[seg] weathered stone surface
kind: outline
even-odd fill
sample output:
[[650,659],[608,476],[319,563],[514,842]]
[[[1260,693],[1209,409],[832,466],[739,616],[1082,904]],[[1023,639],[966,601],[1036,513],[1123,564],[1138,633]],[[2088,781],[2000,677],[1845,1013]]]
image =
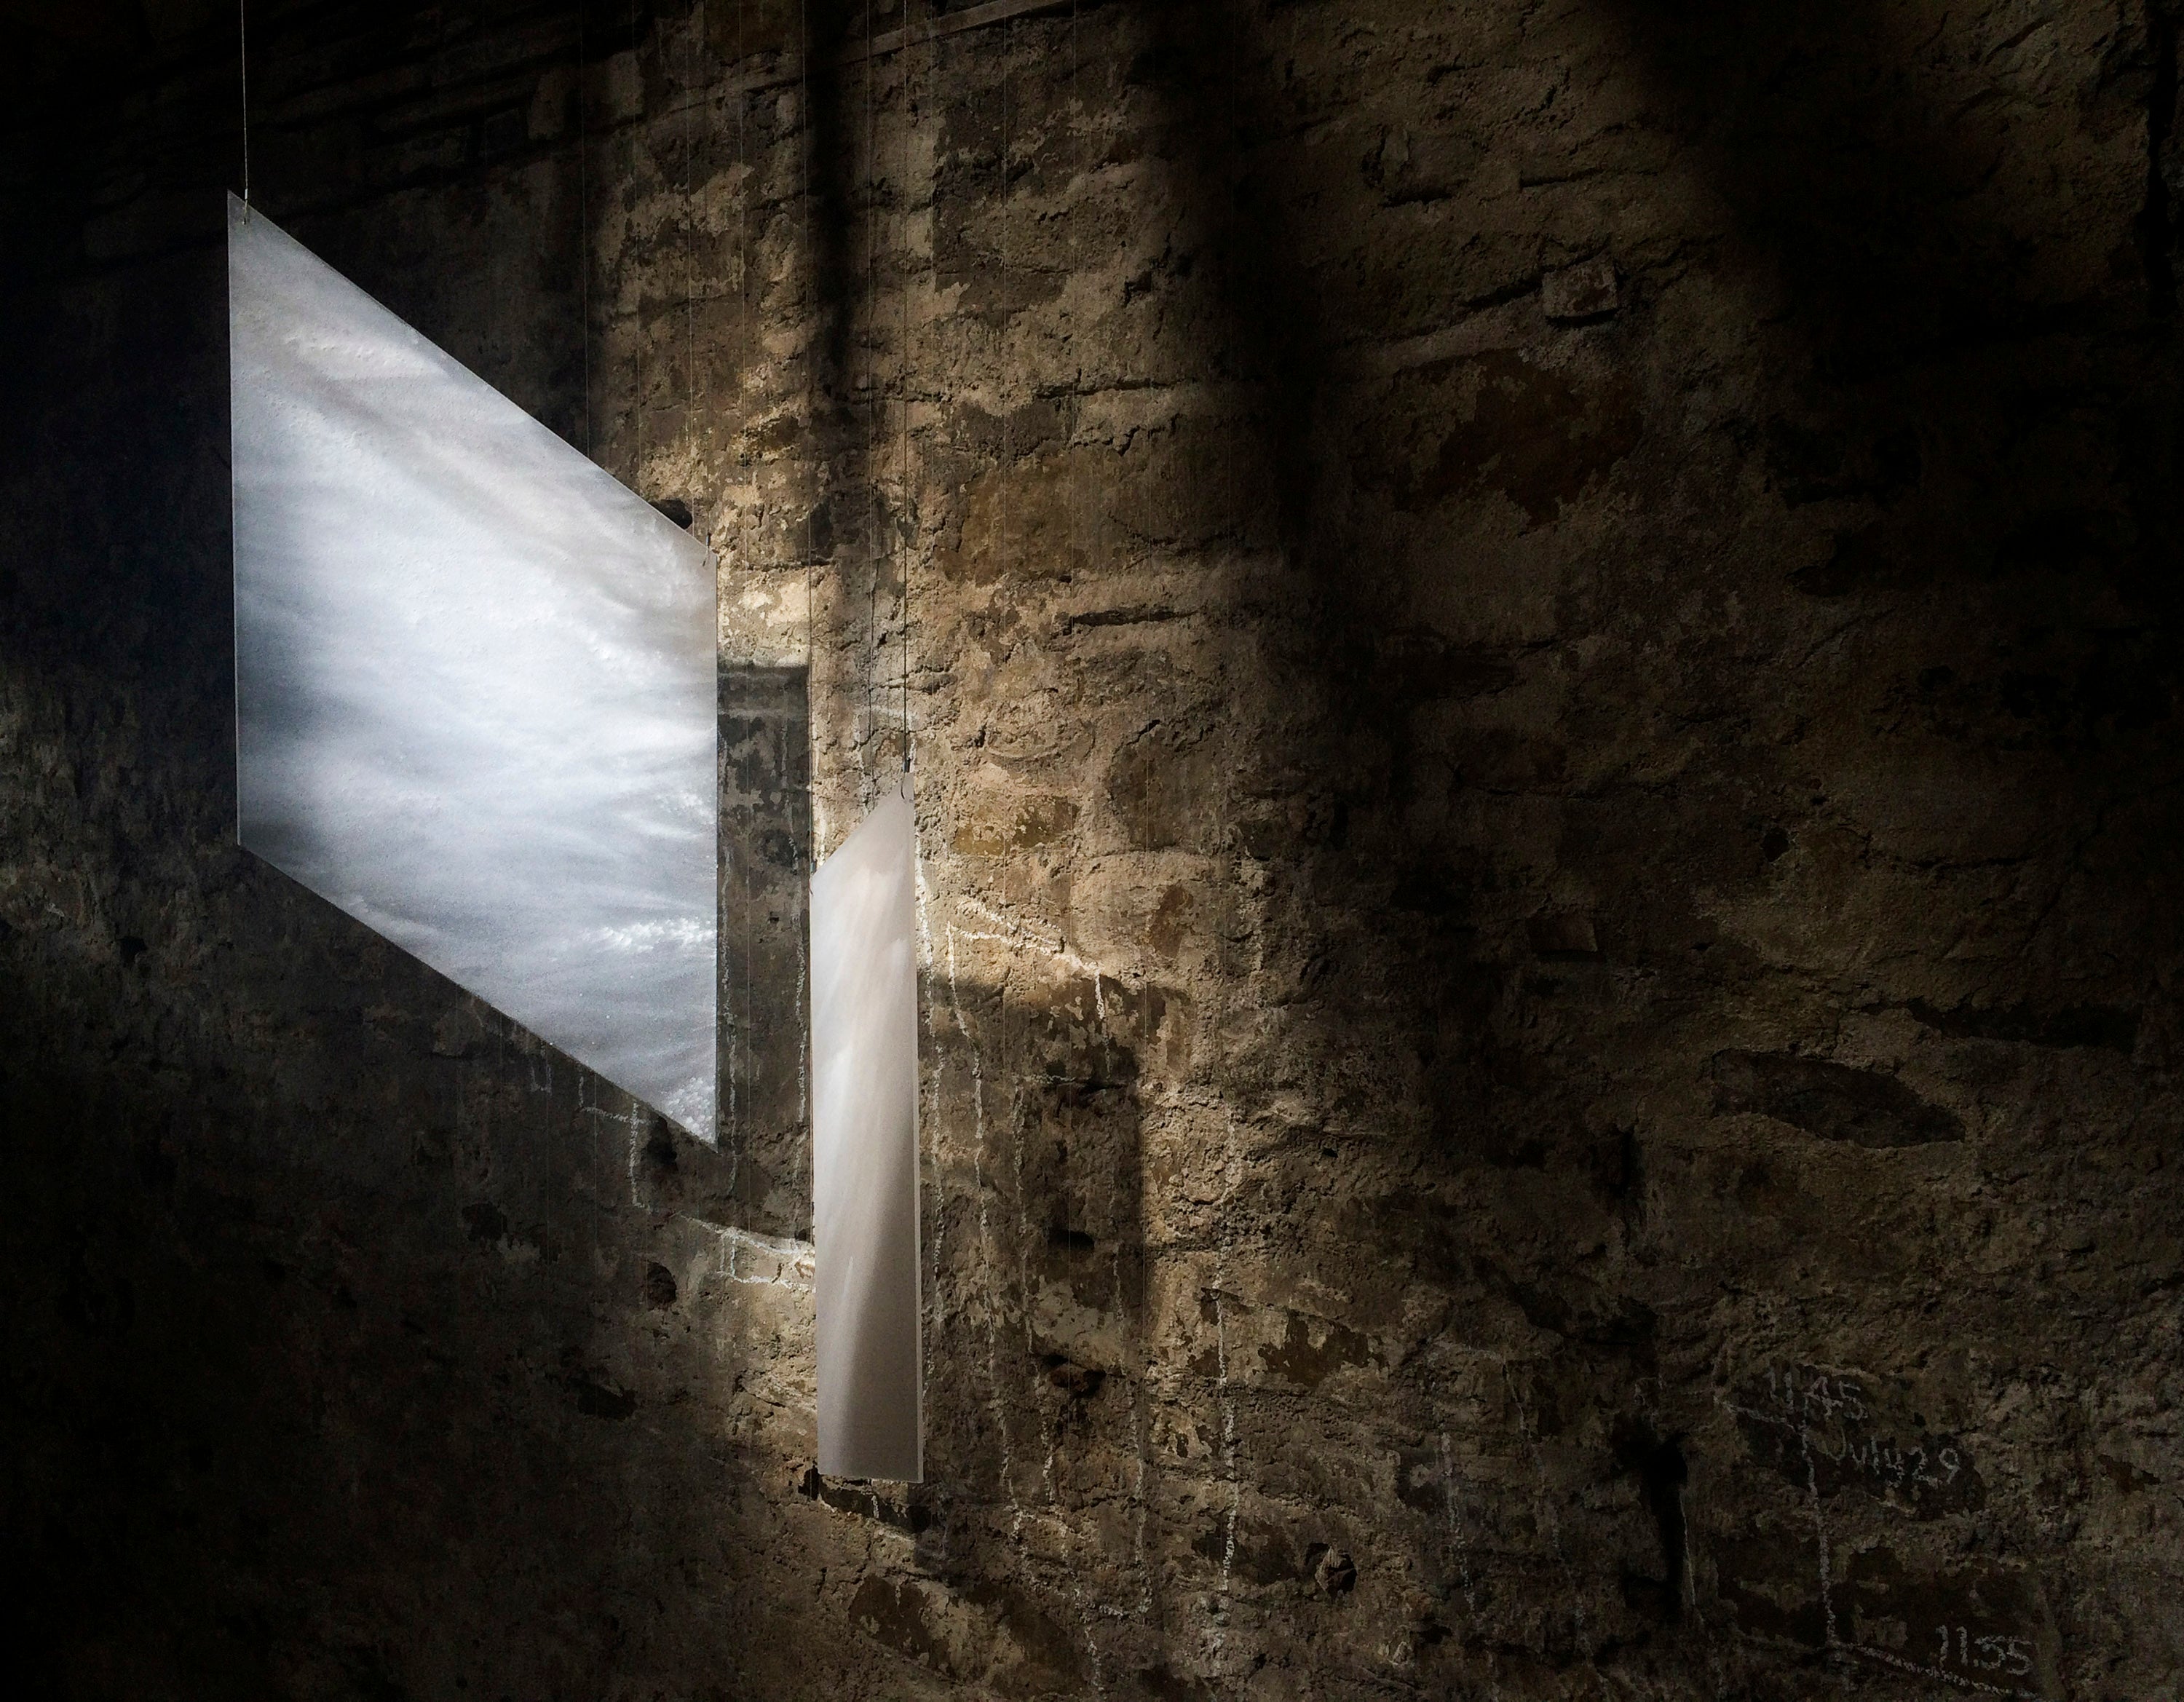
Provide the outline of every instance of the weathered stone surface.
[[[675,1136],[231,847],[217,206],[237,159],[231,20],[177,5],[22,36],[5,153],[8,392],[0,416],[0,1104],[6,1104],[8,1589],[34,1629],[17,1658],[49,1694],[1351,1697],[2164,1695],[2184,1655],[2177,1494],[2179,909],[2175,23],[2168,6],[1325,1],[900,7],[710,0],[638,8],[273,8],[253,19],[254,184],[304,240],[650,498],[682,502],[723,561],[724,808],[758,854],[723,1007],[748,1055],[752,1123],[716,1152]],[[910,731],[922,844],[929,1482],[846,1485],[814,1475],[810,1260],[792,1073],[798,859],[824,854],[897,773]]]

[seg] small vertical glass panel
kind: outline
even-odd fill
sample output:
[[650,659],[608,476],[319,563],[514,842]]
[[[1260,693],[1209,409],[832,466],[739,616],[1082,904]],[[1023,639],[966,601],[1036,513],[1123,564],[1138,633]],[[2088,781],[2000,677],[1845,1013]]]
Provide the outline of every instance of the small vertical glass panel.
[[922,1374],[919,1305],[915,815],[907,796],[883,799],[814,875],[811,891],[813,1165],[817,1349],[819,1469],[824,1475],[914,1482],[922,1478]]

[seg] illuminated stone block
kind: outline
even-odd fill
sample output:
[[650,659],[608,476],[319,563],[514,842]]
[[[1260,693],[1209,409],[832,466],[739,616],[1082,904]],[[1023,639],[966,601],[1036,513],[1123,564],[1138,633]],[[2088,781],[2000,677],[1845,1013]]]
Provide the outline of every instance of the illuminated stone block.
[[884,799],[813,876],[811,895],[813,1160],[819,1470],[828,1476],[916,1481],[922,1477],[922,1360],[920,1345],[915,818],[908,798]]
[[717,820],[715,579],[710,553],[644,502],[255,213],[230,197],[229,224],[239,832],[242,845],[697,1136],[714,1139]]

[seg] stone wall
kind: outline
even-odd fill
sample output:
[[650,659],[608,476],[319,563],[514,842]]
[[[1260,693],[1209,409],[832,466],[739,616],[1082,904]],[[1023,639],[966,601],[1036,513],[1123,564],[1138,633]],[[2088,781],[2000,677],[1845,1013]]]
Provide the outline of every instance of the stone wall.
[[[6,186],[9,406],[0,409],[0,1103],[6,1104],[8,1588],[32,1627],[18,1655],[52,1695],[874,1697],[2164,1696],[2180,1666],[2178,810],[2175,22],[2164,3],[1334,0],[656,6],[254,6],[252,167],[259,205],[648,497],[682,504],[722,560],[727,935],[722,1054],[738,1097],[717,1151],[685,1140],[231,846],[219,189],[240,170],[233,19],[167,0],[20,23]],[[922,822],[928,1482],[907,1490],[813,1473],[808,1176],[796,1052],[801,875],[898,774],[908,744]]]

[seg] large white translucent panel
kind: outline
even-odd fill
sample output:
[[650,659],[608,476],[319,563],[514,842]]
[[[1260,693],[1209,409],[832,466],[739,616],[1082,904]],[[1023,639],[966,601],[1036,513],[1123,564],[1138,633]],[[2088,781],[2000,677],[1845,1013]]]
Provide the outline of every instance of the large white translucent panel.
[[257,214],[231,197],[229,209],[239,826],[243,845],[614,1082],[709,1141],[714,1137],[717,701],[714,570],[705,548]]
[[905,796],[884,799],[814,875],[811,890],[812,1090],[819,1469],[827,1475],[917,1482],[922,1477],[922,1359],[920,1349],[916,924],[914,810]]

